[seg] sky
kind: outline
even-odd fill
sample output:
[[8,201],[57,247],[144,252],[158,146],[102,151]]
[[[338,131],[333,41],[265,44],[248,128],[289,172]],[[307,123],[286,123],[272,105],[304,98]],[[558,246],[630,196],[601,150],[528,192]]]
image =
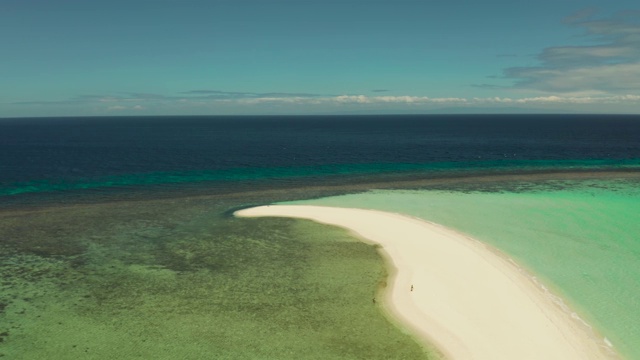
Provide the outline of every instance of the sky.
[[207,0],[0,0],[0,117],[63,116],[317,114],[474,113],[640,113],[640,6],[636,0],[539,0],[535,1],[501,0]]

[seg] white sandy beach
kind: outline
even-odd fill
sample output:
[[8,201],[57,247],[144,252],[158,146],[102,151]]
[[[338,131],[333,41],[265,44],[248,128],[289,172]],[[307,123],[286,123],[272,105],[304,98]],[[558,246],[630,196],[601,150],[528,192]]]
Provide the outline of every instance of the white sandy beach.
[[366,240],[380,245],[394,269],[385,303],[390,313],[426,343],[435,345],[450,359],[512,360],[537,359],[552,360],[618,359],[617,355],[599,337],[556,302],[521,269],[508,259],[482,243],[439,225],[402,215],[370,210],[299,205],[273,205],[246,209],[236,212],[236,216],[249,217],[285,217],[302,218],[350,229]]

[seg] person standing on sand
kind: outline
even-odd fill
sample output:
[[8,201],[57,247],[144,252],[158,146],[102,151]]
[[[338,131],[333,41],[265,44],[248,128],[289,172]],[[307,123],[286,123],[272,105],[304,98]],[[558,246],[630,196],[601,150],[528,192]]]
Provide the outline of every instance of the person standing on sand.
[[410,290],[412,293],[413,289],[413,285],[412,284]]

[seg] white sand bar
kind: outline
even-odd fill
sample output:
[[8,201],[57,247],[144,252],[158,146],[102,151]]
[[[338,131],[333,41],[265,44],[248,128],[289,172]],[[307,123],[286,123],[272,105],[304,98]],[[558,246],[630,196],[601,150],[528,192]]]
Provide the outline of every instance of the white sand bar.
[[240,210],[235,215],[246,217],[288,217],[308,219],[349,229],[371,242],[380,244],[395,269],[385,304],[391,313],[423,340],[438,347],[448,359],[527,360],[552,360],[618,359],[617,355],[595,334],[559,304],[514,263],[482,243],[439,225],[402,215],[370,210],[299,205],[273,205]]

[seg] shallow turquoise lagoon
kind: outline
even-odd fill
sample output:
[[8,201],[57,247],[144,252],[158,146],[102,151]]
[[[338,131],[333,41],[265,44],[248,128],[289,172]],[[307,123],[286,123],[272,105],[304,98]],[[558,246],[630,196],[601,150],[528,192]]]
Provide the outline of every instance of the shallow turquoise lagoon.
[[607,180],[555,181],[523,189],[515,187],[511,190],[487,191],[382,190],[296,202],[306,204],[377,209],[415,216],[453,228],[496,247],[540,278],[552,291],[561,296],[589,323],[608,339],[621,354],[630,359],[640,359],[640,187],[637,181]]

